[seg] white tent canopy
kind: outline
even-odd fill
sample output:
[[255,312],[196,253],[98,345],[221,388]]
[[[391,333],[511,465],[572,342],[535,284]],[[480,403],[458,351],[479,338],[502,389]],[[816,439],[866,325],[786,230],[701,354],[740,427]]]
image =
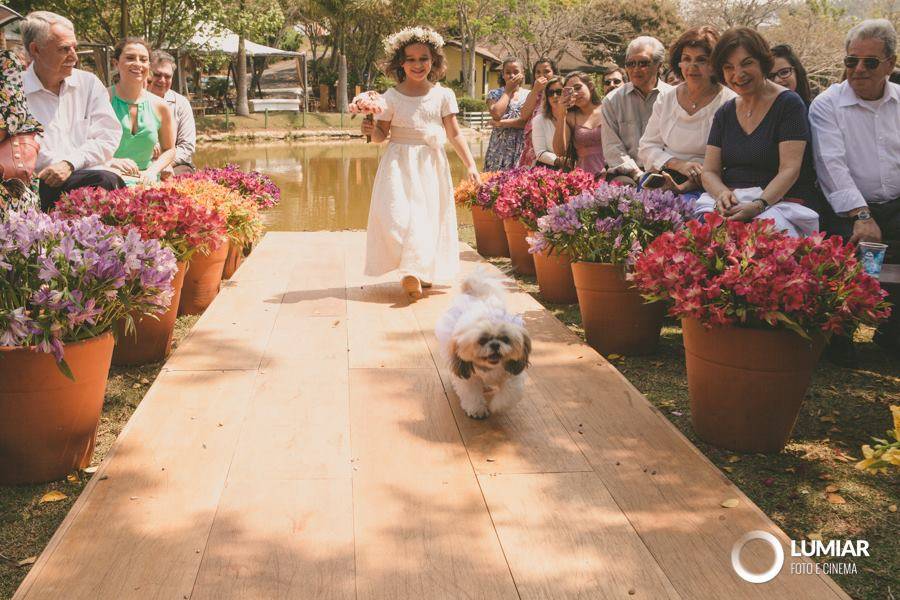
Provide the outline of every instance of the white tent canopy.
[[[196,47],[203,51],[213,52],[217,51],[232,55],[237,55],[239,35],[225,28],[216,28],[208,24],[200,24],[197,32],[189,42],[189,46]],[[301,56],[301,53],[268,47],[245,39],[245,48],[248,56]]]

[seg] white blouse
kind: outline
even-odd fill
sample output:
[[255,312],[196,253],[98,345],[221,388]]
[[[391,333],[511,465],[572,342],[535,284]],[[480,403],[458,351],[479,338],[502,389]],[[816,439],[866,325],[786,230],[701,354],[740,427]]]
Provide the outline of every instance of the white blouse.
[[553,150],[553,140],[556,126],[554,121],[544,115],[542,107],[538,106],[534,109],[540,112],[533,117],[532,124],[532,142],[536,158],[535,165],[541,164],[554,165],[557,157]]
[[659,95],[654,105],[652,113],[639,145],[638,158],[646,169],[660,170],[668,160],[674,158],[686,161],[703,162],[706,147],[714,115],[723,104],[736,96],[735,92],[726,86],[722,86],[717,96],[708,104],[692,115],[688,114],[677,101],[677,92],[678,86]]

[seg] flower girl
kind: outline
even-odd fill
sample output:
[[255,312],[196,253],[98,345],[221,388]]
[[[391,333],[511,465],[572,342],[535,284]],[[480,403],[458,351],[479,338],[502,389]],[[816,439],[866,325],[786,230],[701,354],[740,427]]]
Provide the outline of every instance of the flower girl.
[[409,301],[414,302],[423,296],[423,288],[431,287],[431,282],[452,280],[458,269],[459,255],[456,217],[451,173],[444,146],[448,138],[467,170],[467,177],[477,182],[479,177],[475,162],[461,133],[456,118],[458,107],[453,91],[435,83],[444,73],[443,38],[430,28],[416,27],[404,29],[386,38],[384,44],[387,56],[386,73],[398,83],[384,94],[386,108],[375,116],[375,122],[363,121],[361,130],[376,143],[388,141],[387,149],[380,161],[373,188],[367,231],[366,274],[375,276],[396,270],[401,278],[401,285]]

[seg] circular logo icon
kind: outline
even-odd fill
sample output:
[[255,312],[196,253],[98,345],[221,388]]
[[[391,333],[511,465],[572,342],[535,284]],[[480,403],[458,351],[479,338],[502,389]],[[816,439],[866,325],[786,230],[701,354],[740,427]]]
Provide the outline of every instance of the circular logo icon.
[[[746,534],[734,544],[731,555],[732,566],[736,573],[743,579],[751,583],[765,583],[775,578],[782,569],[784,562],[784,552],[782,546],[774,535],[766,531],[756,530]],[[763,573],[756,574],[749,571],[745,568],[741,560],[741,552],[744,546],[749,542],[757,539],[768,543],[776,556],[771,567]]]

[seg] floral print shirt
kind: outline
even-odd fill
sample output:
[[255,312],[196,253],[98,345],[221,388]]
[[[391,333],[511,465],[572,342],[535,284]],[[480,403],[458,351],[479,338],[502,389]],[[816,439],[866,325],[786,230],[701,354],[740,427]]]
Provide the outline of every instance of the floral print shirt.
[[[484,170],[487,172],[509,170],[516,167],[523,152],[525,135],[524,129],[518,128],[494,128],[490,138],[488,148],[485,154],[485,163]],[[519,118],[529,90],[519,89],[511,100],[502,118],[507,119]],[[503,93],[503,88],[497,88],[487,93],[487,100],[490,105],[499,100]]]
[[[16,54],[8,50],[0,50],[0,130],[6,134],[3,138],[25,133],[43,133],[43,128],[29,110],[22,85],[22,73],[24,66]],[[4,210],[22,208],[27,204],[36,203],[37,199],[31,185],[14,179],[2,181],[0,188],[0,211]]]

